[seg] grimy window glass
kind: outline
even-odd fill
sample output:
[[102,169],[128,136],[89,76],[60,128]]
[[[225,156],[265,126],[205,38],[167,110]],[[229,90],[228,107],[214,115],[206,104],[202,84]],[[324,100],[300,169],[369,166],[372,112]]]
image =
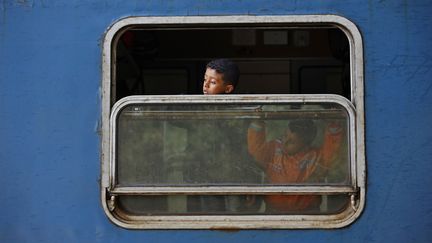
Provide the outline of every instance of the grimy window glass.
[[[335,103],[283,103],[261,104],[252,102],[247,104],[169,104],[132,104],[124,106],[118,113],[116,120],[116,187],[128,188],[198,187],[243,186],[249,187],[276,186],[296,186],[300,188],[310,186],[351,186],[351,169],[349,137],[350,116],[342,105]],[[165,215],[228,214],[233,215],[256,214],[334,214],[346,208],[350,197],[341,193],[309,195],[302,193],[290,195],[259,193],[247,195],[239,193],[232,195],[228,193],[210,194],[191,194],[187,195],[156,195],[124,196],[120,197],[119,207],[126,212],[138,215]]]
[[231,105],[223,104],[210,105],[169,104],[165,105],[129,105],[119,113],[117,128],[117,183],[121,186],[213,185],[346,185],[350,183],[349,149],[347,145],[347,136],[348,118],[346,112],[337,104],[324,105],[314,104]]

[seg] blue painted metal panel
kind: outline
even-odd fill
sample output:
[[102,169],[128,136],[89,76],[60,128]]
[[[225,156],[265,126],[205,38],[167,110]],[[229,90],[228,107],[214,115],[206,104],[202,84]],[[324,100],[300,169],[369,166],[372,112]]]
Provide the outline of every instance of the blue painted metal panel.
[[[432,2],[428,1],[282,1],[224,1],[175,0],[131,1],[28,1],[0,1],[0,165],[2,190],[0,198],[0,242],[164,242],[191,242],[242,242],[428,242],[432,235],[432,178],[429,174],[432,169],[432,58],[432,15]],[[101,40],[105,29],[117,19],[127,16],[228,15],[244,15],[336,14],[346,17],[358,25],[364,39],[365,75],[366,135],[368,186],[365,212],[355,223],[347,228],[335,230],[253,230],[233,232],[201,230],[135,231],[118,228],[109,222],[100,206],[98,181],[100,177],[98,122],[100,118]]]

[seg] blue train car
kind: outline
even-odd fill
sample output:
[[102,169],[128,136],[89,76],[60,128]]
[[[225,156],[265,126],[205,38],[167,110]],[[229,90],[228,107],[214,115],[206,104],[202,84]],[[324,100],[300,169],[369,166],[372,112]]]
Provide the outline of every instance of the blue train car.
[[[2,138],[0,153],[1,182],[5,187],[1,195],[0,242],[312,242],[429,242],[432,237],[432,177],[427,175],[432,169],[432,70],[431,2],[427,1],[233,1],[159,0],[138,2],[112,1],[4,1],[0,2],[0,134]],[[203,95],[203,82],[210,61],[226,57],[237,64],[240,76],[233,94]],[[290,132],[299,134],[301,130],[301,147],[295,151],[288,148]]]

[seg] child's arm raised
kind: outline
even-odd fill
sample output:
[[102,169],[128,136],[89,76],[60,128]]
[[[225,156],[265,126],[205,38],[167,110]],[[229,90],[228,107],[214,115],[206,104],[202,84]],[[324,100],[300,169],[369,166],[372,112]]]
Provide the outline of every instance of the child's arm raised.
[[321,166],[328,169],[331,165],[331,163],[339,153],[337,152],[340,150],[342,141],[343,133],[343,128],[340,122],[332,121],[327,124],[324,136],[324,139],[323,144],[321,148],[321,156],[320,166]]
[[274,153],[275,146],[273,142],[266,142],[266,127],[264,122],[260,121],[259,122],[255,121],[250,124],[248,131],[248,138],[247,136],[248,143],[248,149],[249,153],[253,156],[260,165],[265,168],[267,164],[272,160]]

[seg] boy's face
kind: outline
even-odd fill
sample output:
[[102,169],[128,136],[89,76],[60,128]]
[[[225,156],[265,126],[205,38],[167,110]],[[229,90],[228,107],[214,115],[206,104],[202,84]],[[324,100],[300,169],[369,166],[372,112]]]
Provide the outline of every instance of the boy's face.
[[207,95],[208,94],[227,94],[232,92],[234,88],[233,85],[224,83],[223,74],[217,73],[215,69],[207,68],[204,76],[203,90],[203,94]]
[[293,133],[290,129],[286,129],[283,140],[283,143],[285,151],[286,152],[290,155],[293,155],[303,150],[306,146],[302,139],[299,137],[297,133]]

